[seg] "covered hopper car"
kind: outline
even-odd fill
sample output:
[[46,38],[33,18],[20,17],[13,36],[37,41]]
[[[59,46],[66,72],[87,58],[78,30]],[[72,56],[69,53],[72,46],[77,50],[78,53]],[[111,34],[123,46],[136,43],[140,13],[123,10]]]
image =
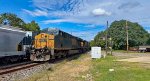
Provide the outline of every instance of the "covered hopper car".
[[31,49],[30,59],[33,61],[46,61],[51,59],[55,59],[55,58],[67,56],[72,54],[81,53],[85,52],[85,51],[89,50],[89,43],[86,41],[82,39],[71,35],[58,29],[54,28],[45,28],[47,29],[43,29],[39,34],[35,36],[33,46]]
[[[9,62],[13,62],[23,58],[27,57],[26,48],[29,47],[29,42],[31,41],[30,37],[26,35],[30,35],[25,31],[23,31],[17,28],[11,26],[5,25],[0,25],[0,62],[5,62],[5,63]],[[30,39],[30,41],[28,40]]]

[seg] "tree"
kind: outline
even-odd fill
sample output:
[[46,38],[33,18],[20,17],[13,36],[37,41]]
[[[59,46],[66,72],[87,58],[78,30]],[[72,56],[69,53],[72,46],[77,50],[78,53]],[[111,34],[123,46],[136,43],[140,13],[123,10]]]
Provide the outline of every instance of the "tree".
[[31,31],[39,31],[40,29],[39,25],[37,25],[39,24],[34,21],[31,21],[31,23],[27,23],[27,25],[21,18],[17,17],[17,15],[10,13],[4,13],[0,15],[0,24],[6,24],[6,23],[10,25],[16,27],[24,29],[22,30]]
[[3,13],[2,15],[1,13],[0,20],[0,24],[6,23],[6,20],[8,24],[12,26],[17,27],[24,28],[23,25],[24,24],[26,23],[21,19],[22,18],[17,17],[17,15],[10,13]]
[[105,32],[101,31],[103,32],[99,32],[95,37],[94,40],[90,42],[90,45],[93,46],[99,46],[103,48],[104,50],[105,46]]
[[93,40],[91,41],[90,42],[90,46],[95,46],[95,41]]
[[[112,38],[113,44],[113,48],[116,49],[126,49],[126,29],[125,24],[126,26],[126,20],[122,20],[118,21],[114,21],[107,30],[103,31],[105,32],[108,31],[108,35]],[[149,33],[145,30],[144,29],[142,26],[137,23],[135,23],[128,21],[128,25],[129,41],[129,47],[139,46],[140,45],[144,45],[148,44],[148,42],[147,44],[148,40],[150,37]],[[94,41],[97,43],[98,43],[102,40],[97,40],[102,36],[100,35],[104,32],[100,32],[101,33],[98,33],[95,37]],[[104,40],[103,42],[105,42]]]
[[2,24],[3,20],[1,14],[0,17],[0,24]]
[[25,26],[26,30],[31,31],[39,31],[40,29],[40,28],[36,22],[35,21],[31,21],[31,23],[27,23]]
[[147,45],[150,45],[150,37],[147,41]]

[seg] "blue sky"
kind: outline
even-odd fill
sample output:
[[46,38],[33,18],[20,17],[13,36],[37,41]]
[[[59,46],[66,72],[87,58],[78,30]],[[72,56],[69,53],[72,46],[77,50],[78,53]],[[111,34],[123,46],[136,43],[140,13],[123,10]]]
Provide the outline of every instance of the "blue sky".
[[26,22],[30,22],[34,20],[38,23],[41,28],[41,29],[49,27],[56,28],[58,28],[62,30],[89,41],[93,39],[94,37],[98,32],[106,29],[106,21],[108,20],[110,24],[114,21],[117,20],[125,19],[129,20],[133,22],[137,22],[143,26],[149,33],[150,31],[150,4],[149,6],[150,1],[146,0],[97,0],[11,0],[0,0],[0,13],[9,12],[16,14]]

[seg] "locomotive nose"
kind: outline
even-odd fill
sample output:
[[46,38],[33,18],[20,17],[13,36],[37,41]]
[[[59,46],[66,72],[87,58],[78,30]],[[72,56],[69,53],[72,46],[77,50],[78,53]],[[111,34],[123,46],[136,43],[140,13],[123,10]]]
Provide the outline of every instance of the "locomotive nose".
[[35,37],[34,45],[36,49],[40,49],[46,47],[50,48],[54,48],[54,35],[50,35],[45,33],[42,33],[36,36]]
[[34,52],[31,53],[31,58],[29,58],[33,61],[46,61],[50,59],[50,57],[51,51],[50,53],[51,49],[55,48],[54,47],[54,35],[50,35],[45,33],[40,33],[42,34],[37,34],[39,35],[35,36],[34,45]]

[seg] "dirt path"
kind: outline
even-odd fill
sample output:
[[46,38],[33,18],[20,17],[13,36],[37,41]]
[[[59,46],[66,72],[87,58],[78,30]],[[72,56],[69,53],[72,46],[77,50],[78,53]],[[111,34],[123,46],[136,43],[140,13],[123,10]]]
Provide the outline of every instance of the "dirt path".
[[150,63],[150,57],[137,57],[135,58],[123,59],[117,61],[124,61],[131,62],[135,62],[146,63]]
[[124,53],[118,52],[114,52],[113,55],[119,58],[120,56],[120,59],[116,61],[122,61],[133,62],[146,63],[150,63],[150,54],[146,53]]
[[127,53],[117,52],[113,52],[113,55],[119,57],[150,57],[150,53]]

